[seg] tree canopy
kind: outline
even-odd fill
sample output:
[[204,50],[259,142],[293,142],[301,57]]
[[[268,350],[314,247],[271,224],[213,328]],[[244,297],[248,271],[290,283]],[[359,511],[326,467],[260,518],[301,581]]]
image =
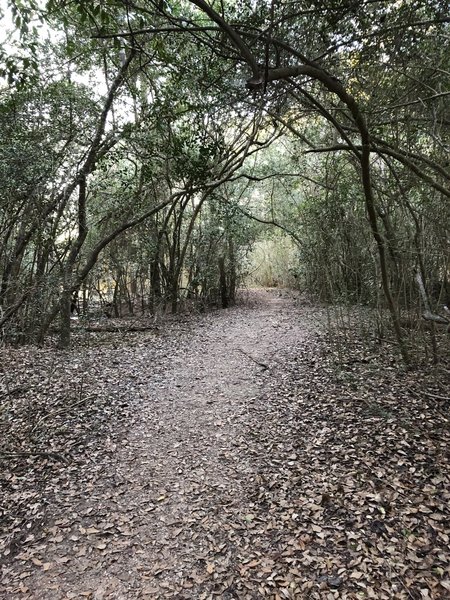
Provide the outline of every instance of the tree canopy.
[[114,314],[166,305],[176,312],[181,301],[220,302],[224,307],[233,301],[237,285],[250,269],[248,256],[257,241],[279,232],[293,240],[295,262],[289,268],[292,283],[306,287],[326,300],[361,302],[387,307],[399,347],[406,362],[411,355],[402,325],[402,315],[418,309],[432,324],[448,322],[441,308],[448,290],[449,155],[450,31],[447,1],[424,0],[323,2],[246,2],[103,0],[77,2],[10,0],[3,9],[13,28],[0,47],[3,60],[0,117],[2,123],[0,249],[0,322],[6,337],[16,340],[41,340],[59,317],[60,344],[69,344],[71,306],[112,306]]

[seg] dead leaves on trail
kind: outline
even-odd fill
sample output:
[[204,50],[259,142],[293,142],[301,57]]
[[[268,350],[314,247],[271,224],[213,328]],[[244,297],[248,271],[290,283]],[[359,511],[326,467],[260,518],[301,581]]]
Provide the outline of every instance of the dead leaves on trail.
[[[140,331],[129,344],[114,343],[76,349],[71,355],[33,349],[14,350],[7,360],[15,375],[1,391],[7,396],[1,440],[2,582],[6,598],[88,598],[92,600],[176,598],[182,600],[307,600],[361,599],[436,600],[450,598],[450,494],[448,393],[436,371],[405,371],[391,359],[392,351],[347,339],[338,346],[322,335],[304,332],[311,322],[311,307],[295,308],[289,299],[276,299],[276,304],[261,303],[252,309],[238,308],[200,317],[190,325],[174,323],[169,336],[162,327],[157,339]],[[255,359],[268,366],[263,372]]]
[[[254,411],[260,416],[253,422],[265,451],[253,492],[254,505],[266,513],[266,533],[272,529],[270,546],[267,541],[262,555],[267,556],[273,546],[279,550],[278,568],[282,575],[289,574],[288,560],[301,571],[299,590],[287,597],[333,598],[447,598],[450,579],[450,557],[449,552],[450,514],[449,424],[448,407],[420,393],[437,385],[434,395],[445,396],[445,391],[435,383],[435,374],[404,372],[380,352],[368,361],[352,362],[351,379],[331,347],[322,341],[315,346],[299,347],[290,359],[292,380],[266,391],[264,401],[254,402]],[[345,348],[348,360],[365,359],[365,347],[354,342]]]

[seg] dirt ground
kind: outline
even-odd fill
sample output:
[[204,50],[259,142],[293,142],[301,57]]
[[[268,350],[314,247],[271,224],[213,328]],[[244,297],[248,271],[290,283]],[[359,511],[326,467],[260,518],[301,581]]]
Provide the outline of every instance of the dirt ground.
[[3,432],[10,445],[1,447],[1,527],[2,599],[220,599],[450,598],[449,542],[450,518],[448,395],[436,379],[404,371],[381,349],[352,348],[338,368],[334,348],[325,344],[324,317],[320,310],[284,291],[253,291],[245,303],[233,308],[174,320],[140,333],[80,336],[71,352],[31,348],[4,351],[3,373]]

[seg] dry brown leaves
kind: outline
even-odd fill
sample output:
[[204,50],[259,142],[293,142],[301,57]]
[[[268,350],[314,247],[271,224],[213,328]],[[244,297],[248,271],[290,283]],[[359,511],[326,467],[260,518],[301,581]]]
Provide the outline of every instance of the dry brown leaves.
[[[29,348],[7,354],[9,381],[2,386],[2,453],[24,452],[1,462],[2,572],[5,598],[115,598],[240,599],[442,599],[450,597],[449,535],[450,499],[448,392],[435,370],[406,371],[392,359],[391,349],[352,339],[330,341],[311,331],[311,309],[284,300],[202,316],[188,323],[174,322],[160,335],[141,332],[125,338],[96,336],[96,343],[65,354]],[[267,370],[243,356],[242,351],[270,366]],[[25,455],[37,449],[52,455]]]
[[[264,451],[253,495],[256,516],[265,510],[264,527],[259,526],[257,517],[252,531],[265,540],[265,550],[246,555],[250,562],[276,554],[272,567],[280,580],[285,578],[282,598],[449,598],[450,576],[449,535],[450,531],[449,408],[448,389],[438,383],[440,373],[423,371],[409,372],[391,360],[386,348],[369,347],[355,339],[337,347],[318,337],[315,343],[286,352],[285,360],[290,362],[290,378],[280,387],[276,382],[255,407],[254,431]],[[272,576],[273,593],[260,570],[258,577],[266,596],[279,592],[280,584]]]

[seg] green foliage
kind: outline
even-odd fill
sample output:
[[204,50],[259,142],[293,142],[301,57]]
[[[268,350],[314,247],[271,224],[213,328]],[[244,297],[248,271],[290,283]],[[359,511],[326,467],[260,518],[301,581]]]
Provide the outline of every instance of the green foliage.
[[[449,70],[448,21],[444,2],[433,0],[394,3],[325,1],[276,3],[241,1],[220,3],[220,12],[242,42],[191,2],[125,3],[118,0],[47,1],[45,8],[32,0],[10,0],[7,6],[16,33],[0,49],[3,65],[0,75],[13,84],[2,92],[0,107],[1,142],[0,295],[3,311],[20,304],[15,318],[23,323],[33,311],[50,318],[62,286],[109,289],[118,308],[138,302],[144,311],[159,304],[173,307],[188,296],[223,303],[251,268],[249,254],[254,247],[253,266],[265,251],[263,280],[307,287],[327,301],[361,302],[381,305],[380,270],[385,269],[384,288],[392,290],[393,305],[410,309],[418,304],[413,274],[422,271],[428,289],[448,276],[447,238],[442,224],[448,215],[442,207],[448,188],[448,74]],[[245,85],[254,70],[263,78],[274,69],[314,64],[314,73],[270,81],[251,92]],[[366,124],[371,156],[364,189],[361,183],[361,142]]]
[[291,240],[284,235],[278,233],[272,235],[269,239],[265,239],[265,236],[256,243],[248,257],[248,263],[245,281],[248,286],[265,287],[296,288],[302,286],[298,279],[299,272],[298,259],[298,250]]

